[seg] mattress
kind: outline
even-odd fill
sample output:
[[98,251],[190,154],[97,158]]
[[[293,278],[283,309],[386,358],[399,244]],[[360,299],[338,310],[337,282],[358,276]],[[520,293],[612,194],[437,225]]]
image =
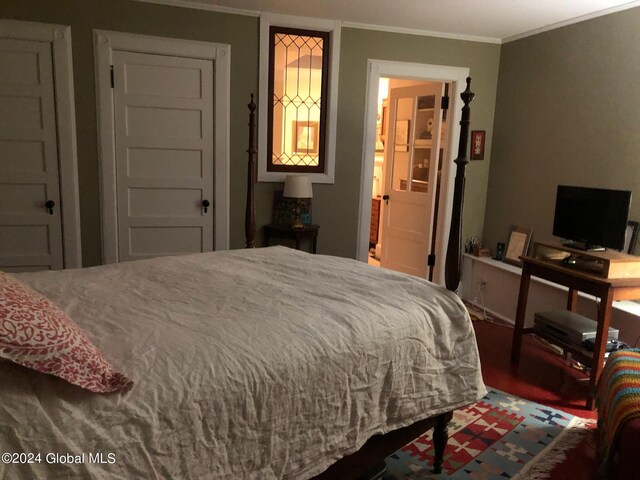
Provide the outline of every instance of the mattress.
[[455,294],[427,281],[342,258],[314,255],[280,247],[167,257],[75,270],[14,274],[19,279],[57,303],[87,334],[113,365],[136,382],[127,393],[93,394],[52,376],[37,373],[7,362],[0,363],[0,452],[39,454],[40,460],[25,464],[0,464],[0,479],[89,478],[128,479],[134,478],[289,479],[308,478],[323,471],[338,459],[359,449],[371,435],[387,432],[478,400],[485,394],[474,333],[466,308]]

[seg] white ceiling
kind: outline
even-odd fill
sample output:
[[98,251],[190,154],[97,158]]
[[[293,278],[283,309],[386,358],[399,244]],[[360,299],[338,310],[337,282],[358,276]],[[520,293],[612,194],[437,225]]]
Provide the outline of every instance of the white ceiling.
[[556,27],[624,9],[640,6],[640,1],[618,0],[296,0],[142,0],[152,2],[257,15],[261,12],[267,12],[339,20],[355,25],[394,30],[497,42],[503,42]]

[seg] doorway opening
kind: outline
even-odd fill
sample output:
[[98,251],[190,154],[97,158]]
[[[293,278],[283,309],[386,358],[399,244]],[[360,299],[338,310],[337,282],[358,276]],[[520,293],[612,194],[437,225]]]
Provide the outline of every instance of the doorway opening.
[[370,234],[369,264],[400,271],[432,280],[435,253],[441,172],[449,129],[447,120],[449,83],[397,78],[381,77],[379,81],[376,120],[376,132]]
[[457,97],[464,87],[468,68],[370,60],[365,113],[365,126],[357,259],[375,264],[378,259],[382,267],[398,270],[440,283],[444,283],[444,260],[451,213],[454,174],[452,148],[458,141],[461,102]]

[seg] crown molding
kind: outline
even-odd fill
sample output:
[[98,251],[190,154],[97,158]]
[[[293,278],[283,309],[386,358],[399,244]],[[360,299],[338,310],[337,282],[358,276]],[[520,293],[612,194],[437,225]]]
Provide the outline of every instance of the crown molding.
[[156,4],[161,5],[179,7],[223,13],[242,15],[246,16],[259,17],[261,12],[255,10],[243,9],[221,6],[190,0],[133,0],[139,2]]
[[576,17],[560,22],[526,32],[522,33],[502,39],[502,43],[504,44],[521,39],[563,27],[618,12],[634,8],[640,6],[640,0],[634,0],[634,1],[621,5],[609,8],[588,14]]
[[449,33],[419,29],[377,25],[355,22],[343,21],[343,27],[347,27],[403,34],[434,37],[457,40],[476,42],[498,44],[503,43],[500,38],[489,37]]

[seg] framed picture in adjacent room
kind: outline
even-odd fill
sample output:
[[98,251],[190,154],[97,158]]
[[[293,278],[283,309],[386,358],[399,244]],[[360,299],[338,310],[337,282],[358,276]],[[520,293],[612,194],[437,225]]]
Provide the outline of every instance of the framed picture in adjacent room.
[[532,228],[513,225],[510,230],[509,236],[503,261],[516,266],[522,266],[521,256],[526,256],[531,239],[532,233]]
[[395,139],[395,152],[408,152],[409,134],[409,127],[410,123],[409,120],[396,120]]
[[293,121],[292,134],[293,142],[292,149],[294,154],[305,155],[317,155],[319,148],[319,122],[315,121]]

